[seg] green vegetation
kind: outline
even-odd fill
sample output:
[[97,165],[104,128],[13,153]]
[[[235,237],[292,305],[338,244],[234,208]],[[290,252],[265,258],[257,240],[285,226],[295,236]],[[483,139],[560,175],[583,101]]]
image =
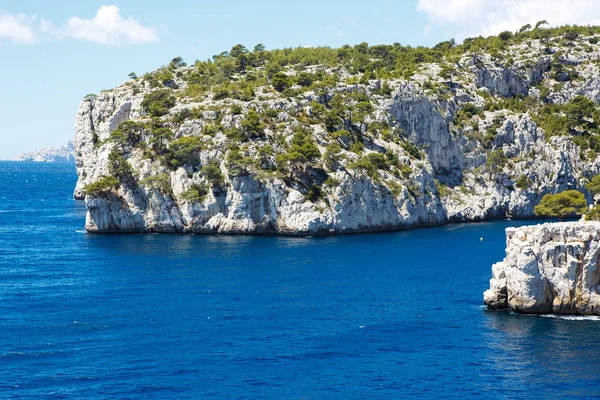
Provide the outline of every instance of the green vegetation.
[[167,144],[171,141],[173,137],[173,132],[169,128],[163,127],[159,127],[152,130],[151,135],[149,142],[151,147],[155,153],[161,155],[167,153]]
[[251,138],[255,138],[260,137],[264,135],[264,126],[262,122],[258,113],[254,109],[250,109],[247,114],[245,119],[241,123],[241,124],[245,131],[247,135]]
[[600,175],[595,175],[590,182],[586,184],[586,187],[592,194],[597,195],[595,194],[600,194]]
[[436,189],[440,197],[444,198],[450,196],[451,192],[450,189],[446,185],[442,183],[437,180],[435,180],[435,183]]
[[88,185],[84,188],[84,192],[88,195],[93,195],[98,196],[109,192],[114,189],[118,189],[120,185],[119,180],[112,176],[107,176],[105,175],[100,177],[97,181]]
[[[600,119],[600,111],[595,103],[583,96],[577,96],[568,103],[564,105],[554,104],[548,104],[543,106],[538,114],[533,115],[535,121],[544,131],[547,139],[553,136],[570,134],[580,138],[585,138],[584,142],[588,142],[582,148],[593,148],[595,146],[589,146],[589,138],[593,135],[594,138],[600,133],[599,127]],[[580,147],[584,143],[579,140]],[[594,139],[594,145],[599,141]],[[597,149],[600,150],[600,145]]]
[[224,177],[221,172],[220,167],[218,162],[214,161],[202,167],[201,171],[211,185],[216,188],[220,188],[224,183]]
[[589,211],[586,215],[586,220],[591,221],[600,221],[600,205],[596,205],[591,209]]
[[278,166],[284,171],[289,169],[290,175],[290,179],[301,170],[298,167],[303,166],[305,170],[308,165],[319,159],[321,155],[317,146],[314,140],[308,131],[302,130],[297,130],[292,138],[291,145],[289,149],[286,153],[278,154],[276,158]]
[[172,194],[171,182],[169,174],[165,173],[151,176],[140,181],[140,185],[148,186],[149,187],[160,190],[163,194]]
[[[353,74],[365,74],[371,79],[383,79],[407,77],[416,71],[421,64],[434,62],[443,64],[445,60],[455,60],[468,52],[478,53],[485,51],[497,56],[511,45],[534,39],[547,40],[552,38],[563,37],[568,40],[573,40],[579,36],[588,36],[600,33],[600,27],[576,26],[566,26],[544,30],[543,24],[531,29],[522,29],[517,33],[503,32],[498,36],[467,38],[461,45],[452,40],[439,43],[432,48],[405,46],[399,44],[371,46],[365,43],[333,49],[328,47],[309,47],[287,48],[267,51],[262,44],[257,44],[251,51],[239,43],[229,51],[213,56],[212,60],[195,62],[197,72],[194,76],[200,84],[217,85],[229,79],[235,74],[241,74],[246,82],[251,75],[253,80],[259,81],[258,85],[264,85],[265,79],[270,80],[277,91],[282,92],[294,84],[310,87],[323,80],[323,76],[318,74],[298,74],[292,77],[282,72],[285,67],[296,65],[322,65],[328,67],[344,67]],[[265,67],[265,76],[255,73],[258,67]],[[445,76],[452,76],[452,69],[447,66]]]
[[285,74],[281,72],[277,72],[271,79],[271,83],[272,85],[277,91],[282,92],[287,89],[293,85],[293,83],[292,79]]
[[134,181],[133,172],[131,166],[124,156],[118,152],[116,148],[113,148],[110,153],[108,157],[109,165],[109,171],[112,176],[116,178],[122,183],[130,183]]
[[164,156],[165,165],[174,170],[182,166],[187,165],[193,167],[199,166],[200,161],[198,157],[199,153],[202,148],[202,143],[200,138],[195,136],[185,136],[177,139],[171,142],[165,155]]
[[113,142],[118,146],[121,151],[125,151],[128,146],[136,146],[142,139],[142,135],[146,126],[145,124],[129,120],[120,124],[118,128],[112,132],[110,137]]
[[501,167],[505,165],[506,161],[506,156],[502,150],[496,150],[489,153],[486,161],[486,165],[488,168],[489,176],[491,177],[494,171]]
[[400,169],[401,175],[405,178],[410,178],[413,172],[413,170],[410,166],[406,165],[403,164]]
[[238,147],[233,147],[229,152],[227,158],[227,167],[230,177],[244,176],[249,175],[249,168],[255,165],[255,161],[253,158],[244,156]]
[[308,200],[314,203],[316,203],[316,202],[324,197],[324,193],[320,187],[316,185],[312,185],[314,186],[311,186],[307,193],[306,198]]
[[342,149],[340,145],[334,142],[328,145],[323,156],[324,161],[327,168],[332,171],[338,171],[341,167],[341,161],[346,158],[342,153]]
[[534,209],[535,214],[539,216],[553,217],[557,217],[559,221],[566,217],[572,217],[586,213],[588,206],[583,193],[575,190],[568,190],[555,194],[548,194],[543,197],[539,205],[537,205]]
[[421,160],[422,156],[421,150],[415,145],[411,143],[407,142],[406,143],[402,143],[402,146],[405,151],[412,157],[418,160]]
[[176,100],[172,90],[168,89],[163,89],[154,91],[146,95],[142,103],[143,109],[150,115],[154,117],[159,117],[168,114],[169,110],[175,105]]
[[527,177],[527,175],[521,175],[516,182],[516,187],[522,190],[525,190],[529,188],[532,184],[533,183],[532,180]]
[[205,199],[208,194],[208,189],[203,185],[196,184],[192,184],[189,189],[180,194],[181,199],[190,203],[201,202]]

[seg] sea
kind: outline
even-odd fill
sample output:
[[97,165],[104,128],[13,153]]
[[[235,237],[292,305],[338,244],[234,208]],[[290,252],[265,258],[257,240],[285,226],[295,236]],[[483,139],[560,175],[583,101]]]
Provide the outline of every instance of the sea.
[[148,235],[91,235],[84,232],[85,204],[72,198],[76,175],[73,164],[0,162],[0,398],[5,399],[546,399],[600,398],[600,319],[592,317],[529,316],[483,309],[482,294],[488,287],[492,264],[504,258],[506,227],[527,223],[515,221],[462,224],[397,232],[320,237]]

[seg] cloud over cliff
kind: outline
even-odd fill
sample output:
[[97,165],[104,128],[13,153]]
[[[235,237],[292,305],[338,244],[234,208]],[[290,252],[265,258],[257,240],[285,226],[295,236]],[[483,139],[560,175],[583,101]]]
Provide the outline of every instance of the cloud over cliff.
[[551,26],[570,24],[585,25],[600,25],[600,3],[596,0],[498,0],[494,1],[482,0],[418,0],[417,9],[426,15],[431,27],[435,29],[441,29],[458,39],[480,35],[488,36],[505,30],[514,31],[527,24],[534,24],[539,21],[546,19]]

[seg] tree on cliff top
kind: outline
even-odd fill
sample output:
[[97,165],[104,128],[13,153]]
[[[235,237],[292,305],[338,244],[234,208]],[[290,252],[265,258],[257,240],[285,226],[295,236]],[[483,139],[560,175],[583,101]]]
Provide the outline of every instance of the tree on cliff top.
[[566,217],[572,217],[586,213],[588,206],[583,193],[575,190],[569,190],[554,194],[548,194],[543,197],[539,205],[537,205],[534,209],[535,214],[539,216],[556,217],[560,220]]

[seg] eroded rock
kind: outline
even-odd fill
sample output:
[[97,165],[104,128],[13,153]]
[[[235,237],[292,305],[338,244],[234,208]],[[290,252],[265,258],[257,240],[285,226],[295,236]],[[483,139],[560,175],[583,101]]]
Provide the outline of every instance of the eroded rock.
[[542,313],[600,315],[600,275],[598,267],[600,252],[600,222],[581,221],[577,222],[551,223],[506,229],[506,256],[504,260],[493,265],[490,287],[484,294],[484,302],[489,309],[509,309],[522,313]]

